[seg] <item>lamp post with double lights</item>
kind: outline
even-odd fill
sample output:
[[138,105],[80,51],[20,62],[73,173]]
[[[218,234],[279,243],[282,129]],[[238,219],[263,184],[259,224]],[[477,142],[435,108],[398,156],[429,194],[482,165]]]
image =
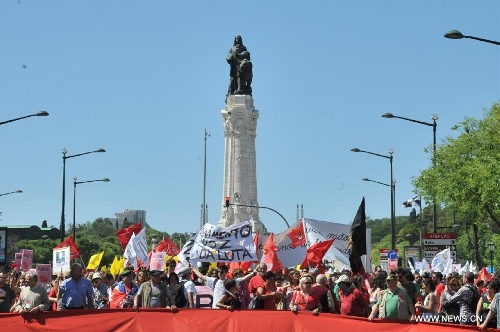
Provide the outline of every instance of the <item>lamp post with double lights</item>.
[[493,242],[489,242],[488,244],[488,248],[490,253],[490,264],[491,268],[490,272],[493,273],[493,255],[495,250],[495,246]]
[[[375,183],[389,187],[391,187],[391,244],[393,251],[395,248],[396,243],[395,226],[395,202],[394,198],[395,186],[395,180],[391,181],[392,185],[367,178],[363,178],[362,181],[372,182]],[[391,178],[392,176],[392,171],[391,173]]]
[[210,133],[208,133],[205,127],[204,144],[204,166],[203,187],[203,194],[202,213],[202,217],[200,230],[202,228],[205,223],[207,223],[207,213],[206,200],[206,160],[207,152],[206,154],[207,144],[207,138],[210,137]]
[[39,111],[39,112],[29,115],[13,119],[1,122],[0,121],[0,125],[1,125],[12,122],[20,120],[31,117],[38,116],[48,116],[49,114],[48,112],[44,111]]
[[73,214],[73,238],[76,244],[76,230],[75,232],[76,226],[76,187],[79,183],[80,184],[95,182],[107,182],[111,181],[107,178],[94,180],[84,181],[77,181],[77,177],[76,176],[72,179],[74,180],[74,185]]
[[[395,118],[404,120],[424,125],[429,126],[433,128],[433,167],[436,163],[435,157],[437,144],[436,143],[436,135],[437,121],[438,117],[435,113],[431,115],[432,123],[416,120],[404,117],[394,115],[391,113],[385,113],[381,116],[384,118]],[[437,199],[433,198],[433,232],[436,233],[437,231],[437,205],[436,200]]]
[[23,193],[23,191],[21,190],[17,190],[15,191],[6,193],[0,194],[0,196],[11,195],[9,194],[19,193]]
[[452,39],[461,39],[463,38],[472,39],[497,45],[500,45],[500,42],[472,36],[467,36],[463,35],[460,31],[456,30],[451,30],[444,35],[445,38]]
[[85,155],[93,153],[99,153],[106,152],[104,148],[99,148],[99,149],[92,151],[67,156],[67,150],[65,149],[62,150],[63,156],[63,168],[62,199],[61,220],[60,229],[61,227],[61,242],[65,241],[64,240],[65,232],[65,171],[66,159]]
[[391,210],[391,248],[393,251],[396,247],[396,243],[395,236],[396,232],[395,221],[395,183],[393,177],[393,155],[394,151],[391,149],[388,151],[389,155],[384,155],[363,150],[356,148],[352,148],[351,151],[354,152],[360,152],[369,154],[374,155],[380,157],[389,159],[390,163],[390,181],[391,185],[389,185],[391,188],[391,202],[390,206]]

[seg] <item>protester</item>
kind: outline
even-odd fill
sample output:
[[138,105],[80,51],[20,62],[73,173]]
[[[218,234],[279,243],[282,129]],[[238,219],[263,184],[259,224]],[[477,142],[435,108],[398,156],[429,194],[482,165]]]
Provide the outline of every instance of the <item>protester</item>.
[[141,283],[143,283],[149,280],[149,278],[148,271],[144,269],[140,269],[136,275],[134,282],[138,288],[139,287],[143,284]]
[[443,278],[443,274],[440,272],[434,272],[432,278],[434,280],[435,284],[435,294],[437,298],[437,307],[438,313],[441,309],[441,296],[444,291],[445,287],[444,283],[442,282]]
[[[482,317],[476,320],[476,324],[479,328],[482,323],[486,322],[487,317],[496,294],[500,292],[500,280],[494,280],[487,282],[486,287],[486,293],[481,296],[478,303],[476,310],[476,317]],[[493,328],[497,328],[497,319],[496,315],[492,315],[488,320],[487,327]]]
[[165,284],[161,282],[161,277],[162,271],[155,270],[150,272],[150,280],[143,282],[138,290],[133,302],[133,309],[139,310],[140,307],[145,308],[163,308],[170,307],[172,312],[177,312],[177,308],[175,304],[175,300],[169,289]]
[[282,291],[284,299],[284,307],[285,311],[290,309],[290,304],[294,291],[300,289],[298,288],[299,286],[300,274],[298,271],[294,270],[290,270],[288,274],[287,275],[286,280],[284,284],[282,284]]
[[[455,278],[450,277],[447,279],[447,283],[443,292],[440,299],[440,308],[439,313],[443,316],[453,318],[451,317],[457,317],[460,313],[460,304],[457,302],[450,302],[446,300],[446,295],[452,295],[460,289],[461,285],[459,280]],[[452,318],[451,320],[451,323],[460,323],[454,321]],[[448,318],[447,321],[450,321]]]
[[113,290],[118,284],[114,277],[111,273],[106,273],[104,276],[103,281],[106,285],[107,286],[108,300],[112,297],[112,292]]
[[437,297],[435,294],[435,290],[436,286],[433,280],[427,280],[421,283],[425,291],[426,295],[423,302],[418,300],[414,307],[420,309],[420,314],[424,316],[431,316],[429,317],[437,316],[438,311],[437,308]]
[[250,299],[249,309],[263,309],[263,302],[258,300],[256,296],[257,289],[264,286],[265,282],[263,277],[267,270],[267,265],[261,262],[257,267],[256,271],[255,276],[251,277],[248,287],[249,292],[251,300]]
[[312,286],[313,282],[311,277],[307,276],[308,277],[302,277],[299,281],[299,289],[294,292],[290,305],[290,310],[295,313],[299,311],[311,311],[314,315],[318,315],[321,310],[321,304],[315,300],[311,294]]
[[82,309],[86,308],[90,309],[94,309],[93,296],[94,294],[93,287],[90,281],[82,276],[83,269],[81,265],[77,263],[71,264],[70,273],[70,277],[62,281],[62,275],[58,276],[58,294],[57,299],[62,298],[62,308],[58,308],[58,310],[63,310]]
[[330,311],[328,303],[328,292],[330,292],[329,288],[327,286],[327,278],[325,274],[318,274],[316,278],[316,283],[312,285],[311,293],[314,298],[315,296],[315,300],[321,304],[322,312],[328,313]]
[[16,296],[16,294],[12,288],[7,283],[8,275],[4,272],[0,272],[0,313],[8,313],[13,305],[15,304]]
[[415,322],[415,315],[414,306],[410,298],[404,289],[397,286],[398,280],[396,274],[389,274],[386,279],[387,285],[387,289],[381,292],[381,297],[373,307],[368,319],[369,320],[373,321],[376,314],[378,311],[378,317],[382,319],[387,319],[410,320],[410,322]]
[[365,296],[359,288],[360,280],[355,278],[359,276],[356,276],[352,279],[357,281],[358,287],[353,284],[347,275],[342,275],[337,281],[339,286],[340,304],[340,313],[343,315],[356,316],[361,317],[365,316],[365,312],[369,302],[368,296]]
[[[249,281],[247,280],[245,281],[241,281],[237,287],[235,294],[238,298],[241,303],[241,307],[243,308],[247,308],[250,302],[250,294],[248,288]],[[239,278],[243,278],[245,275],[244,271],[240,268],[236,268],[231,272],[233,279]]]
[[399,282],[404,288],[412,301],[413,304],[415,304],[420,294],[419,290],[417,288],[416,284],[411,281],[413,280],[409,280],[409,278],[413,278],[413,274],[408,270],[403,268],[399,268],[396,272],[397,277]]
[[95,272],[92,276],[92,281],[94,293],[93,297],[94,307],[96,309],[103,309],[108,307],[109,296],[108,293],[108,287],[103,282],[102,276],[100,272]]
[[238,310],[242,308],[242,304],[235,292],[236,292],[237,288],[235,279],[226,279],[224,282],[224,286],[226,290],[219,299],[216,304],[217,308],[226,309],[230,311]]
[[[198,269],[194,268],[193,271],[198,277],[206,282],[207,286],[213,290],[213,295],[212,308],[217,309],[219,308],[216,305],[218,301],[226,290],[224,286],[224,282],[226,279],[228,271],[228,267],[225,265],[223,265],[218,268],[219,274],[219,278],[209,277],[202,274]],[[234,279],[236,281],[236,285],[239,285],[240,282],[246,281],[256,275],[256,271],[243,277]]]
[[139,288],[133,283],[134,275],[134,271],[129,269],[124,269],[121,273],[122,280],[118,284],[112,291],[112,295],[110,301],[110,308],[114,309],[121,308],[132,308],[134,305],[134,298],[137,293]]
[[35,314],[41,311],[46,311],[50,308],[50,303],[46,289],[38,284],[38,274],[29,272],[24,276],[27,282],[27,286],[21,292],[19,299],[16,304],[13,311],[21,314],[28,313]]
[[196,302],[195,300],[197,292],[194,282],[191,279],[191,268],[187,267],[182,267],[178,272],[178,274],[180,278],[180,283],[183,284],[184,294],[185,298],[187,299],[187,303],[186,308],[195,308]]
[[473,300],[475,295],[478,291],[474,284],[474,273],[470,272],[466,272],[463,276],[463,285],[457,292],[453,293],[449,292],[445,293],[445,297],[448,302],[458,302],[460,307],[460,318],[461,316],[460,324],[470,325],[472,324],[476,325],[475,320],[473,317],[476,311],[476,305],[472,309]]
[[264,275],[263,280],[264,278],[265,284],[257,288],[256,296],[258,300],[262,300],[263,304],[262,309],[269,310],[276,310],[276,304],[281,297],[281,293],[277,291],[275,283],[275,274],[271,271],[267,271]]

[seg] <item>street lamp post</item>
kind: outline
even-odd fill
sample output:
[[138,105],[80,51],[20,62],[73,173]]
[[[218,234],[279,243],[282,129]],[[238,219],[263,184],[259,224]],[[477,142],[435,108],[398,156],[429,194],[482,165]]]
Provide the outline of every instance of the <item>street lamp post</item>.
[[6,193],[0,194],[0,196],[11,195],[9,194],[19,193],[23,193],[23,191],[21,190],[17,190],[15,191]]
[[[437,145],[436,140],[436,135],[437,121],[438,117],[435,113],[431,115],[432,123],[421,121],[416,120],[404,117],[394,115],[391,113],[384,113],[381,117],[388,118],[395,118],[404,120],[432,127],[433,129],[433,166],[435,166],[436,162],[435,158],[436,154],[436,149]],[[433,201],[433,232],[436,233],[437,231],[437,206],[436,199],[434,196]]]
[[65,149],[62,150],[63,156],[63,168],[62,199],[61,220],[60,229],[61,227],[61,242],[65,241],[64,240],[65,232],[65,171],[66,159],[67,159],[84,155],[94,153],[99,153],[104,152],[106,151],[102,148],[96,149],[98,150],[67,156],[66,157],[67,150]]
[[360,152],[369,154],[374,155],[380,157],[389,159],[390,163],[390,172],[391,202],[390,206],[391,210],[391,248],[393,251],[396,247],[396,241],[395,237],[396,233],[395,218],[395,182],[393,178],[393,154],[394,152],[391,148],[389,151],[389,156],[371,152],[358,149],[359,148],[354,148],[350,150],[353,152]]
[[490,264],[491,268],[490,272],[493,273],[493,255],[495,248],[495,246],[493,242],[490,242],[488,245],[489,250],[490,254]]
[[[287,228],[290,228],[290,226],[288,222],[284,216],[279,212],[276,210],[269,207],[263,206],[259,206],[240,204],[232,203],[226,203],[226,207],[231,206],[236,206],[245,207],[262,209],[266,209],[274,212],[277,214],[285,221]],[[226,198],[227,202],[228,202],[229,198],[228,197]]]
[[497,45],[500,45],[500,42],[486,39],[481,38],[472,36],[464,36],[460,31],[456,30],[451,30],[444,35],[445,38],[452,39],[460,39],[465,38],[472,39]]
[[95,180],[83,181],[77,181],[77,177],[76,176],[72,179],[74,180],[74,185],[73,214],[73,238],[76,244],[76,230],[75,232],[76,226],[76,188],[77,184],[89,183],[94,182],[107,182],[111,181],[107,178]]
[[48,112],[44,111],[39,111],[39,112],[29,115],[13,119],[1,122],[0,121],[0,125],[1,125],[12,122],[20,120],[31,117],[36,116],[48,116],[49,114]]
[[202,218],[200,230],[207,221],[206,210],[207,210],[206,203],[206,160],[207,152],[206,154],[207,142],[207,138],[210,137],[210,133],[208,133],[205,127],[204,144],[204,167],[203,188],[203,193],[202,214]]

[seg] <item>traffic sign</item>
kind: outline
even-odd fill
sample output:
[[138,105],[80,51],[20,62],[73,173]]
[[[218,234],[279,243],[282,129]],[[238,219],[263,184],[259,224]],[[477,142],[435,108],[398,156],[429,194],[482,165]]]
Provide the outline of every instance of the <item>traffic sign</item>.
[[387,253],[388,259],[393,260],[397,260],[398,258],[398,253],[394,250],[392,250]]
[[428,246],[437,245],[456,245],[456,239],[425,239],[424,241],[424,245]]

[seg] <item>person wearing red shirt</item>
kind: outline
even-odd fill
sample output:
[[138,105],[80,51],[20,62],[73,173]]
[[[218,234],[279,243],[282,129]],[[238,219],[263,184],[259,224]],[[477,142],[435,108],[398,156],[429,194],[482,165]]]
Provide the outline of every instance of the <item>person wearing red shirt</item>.
[[340,311],[341,315],[357,316],[361,317],[365,316],[366,308],[368,307],[369,301],[367,297],[360,290],[353,285],[347,275],[342,275],[337,281],[339,286],[339,290],[341,306]]
[[[250,279],[248,286],[248,290],[250,294],[251,302],[256,293],[258,288],[260,287],[264,287],[266,281],[262,278],[267,271],[267,265],[264,263],[260,263],[257,268],[256,271],[256,275]],[[262,309],[262,301],[258,301],[257,300],[255,309]]]
[[440,302],[441,296],[445,288],[445,286],[442,282],[443,276],[441,272],[434,272],[433,275],[432,279],[433,279],[436,285],[435,291],[434,292],[437,298],[437,309],[439,313],[441,309],[441,304]]
[[281,293],[277,291],[277,288],[275,282],[275,275],[273,271],[269,271],[265,273],[263,279],[266,281],[262,287],[258,287],[256,295],[258,299],[263,301],[263,309],[268,310],[276,310],[276,304],[281,297]]
[[295,291],[292,297],[290,305],[290,310],[295,313],[298,311],[311,311],[315,315],[319,315],[319,311],[321,311],[321,304],[313,297],[311,293],[313,281],[312,283],[312,277],[306,276],[301,278],[299,282],[299,286],[300,290]]

